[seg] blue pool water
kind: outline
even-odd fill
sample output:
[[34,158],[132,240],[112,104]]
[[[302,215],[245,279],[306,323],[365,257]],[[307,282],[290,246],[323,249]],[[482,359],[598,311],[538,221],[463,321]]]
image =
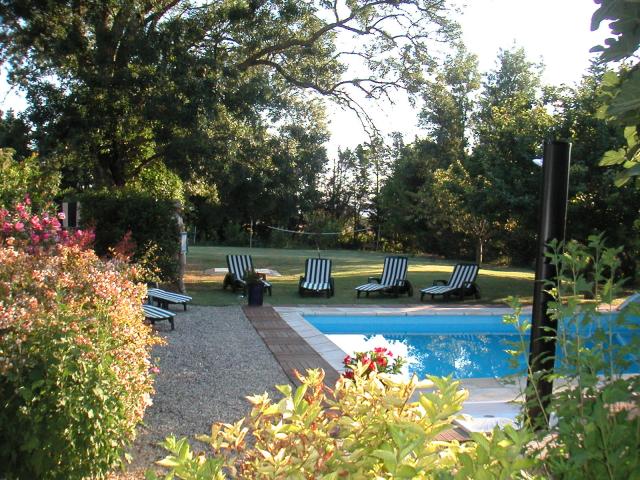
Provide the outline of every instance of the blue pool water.
[[[319,316],[311,315],[304,317],[347,353],[371,350],[376,347],[385,347],[408,360],[407,374],[416,374],[421,378],[428,374],[441,376],[452,375],[456,378],[502,377],[525,369],[524,357],[517,371],[511,368],[509,362],[510,357],[505,351],[509,347],[509,342],[520,341],[514,326],[503,323],[501,316],[482,315],[434,316]],[[629,341],[631,335],[638,335],[630,330],[619,329],[614,336],[614,342],[623,344]],[[640,373],[640,365],[636,362],[630,373]],[[529,338],[525,338],[525,343],[528,347]]]

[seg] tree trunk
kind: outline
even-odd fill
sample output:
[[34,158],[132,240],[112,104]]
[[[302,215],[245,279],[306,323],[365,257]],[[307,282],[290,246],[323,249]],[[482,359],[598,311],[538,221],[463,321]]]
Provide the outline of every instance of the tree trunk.
[[484,241],[482,237],[478,237],[476,248],[476,264],[481,265],[483,261],[483,247]]

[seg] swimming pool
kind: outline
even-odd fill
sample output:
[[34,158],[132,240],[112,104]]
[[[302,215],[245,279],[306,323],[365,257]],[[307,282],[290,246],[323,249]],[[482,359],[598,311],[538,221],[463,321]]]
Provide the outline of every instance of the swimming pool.
[[[500,315],[412,315],[408,316],[368,315],[343,316],[335,315],[304,315],[305,320],[310,323],[348,354],[370,350],[376,347],[385,347],[408,360],[406,373],[423,377],[428,374],[442,376],[451,375],[455,378],[474,378],[501,377],[521,371],[525,366],[523,357],[517,370],[512,369],[509,362],[510,356],[505,352],[511,342],[520,340],[515,327],[504,323]],[[625,329],[617,329],[613,342],[625,344],[630,340],[630,336],[639,334]],[[637,361],[629,373],[640,373],[640,366]],[[528,336],[525,340],[527,347],[529,341]]]

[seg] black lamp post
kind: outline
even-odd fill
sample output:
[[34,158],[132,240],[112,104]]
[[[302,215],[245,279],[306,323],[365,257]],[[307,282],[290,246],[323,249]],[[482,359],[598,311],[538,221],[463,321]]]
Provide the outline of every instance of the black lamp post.
[[528,407],[527,414],[531,423],[537,428],[546,427],[546,413],[553,387],[553,382],[543,377],[553,371],[555,358],[557,322],[548,316],[548,302],[553,299],[545,290],[545,282],[554,279],[557,273],[545,254],[548,250],[547,244],[554,239],[562,242],[565,236],[568,193],[570,156],[571,145],[568,141],[549,141],[544,144],[543,173],[543,182],[538,241],[538,248],[534,288],[529,361],[532,373],[527,380],[528,386],[527,403]]

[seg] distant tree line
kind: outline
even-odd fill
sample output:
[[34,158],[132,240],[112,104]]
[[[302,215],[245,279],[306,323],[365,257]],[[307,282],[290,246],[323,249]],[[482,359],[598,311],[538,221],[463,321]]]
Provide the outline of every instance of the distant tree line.
[[[573,142],[568,234],[579,239],[596,230],[604,230],[611,243],[625,245],[626,268],[633,269],[640,250],[640,197],[634,182],[620,182],[620,172],[598,166],[605,152],[621,152],[610,163],[620,162],[636,143],[625,121],[601,114],[609,98],[617,98],[611,71],[595,63],[577,86],[549,86],[541,83],[542,66],[529,61],[523,49],[500,50],[494,70],[481,76],[476,58],[459,43],[459,32],[444,3],[437,0],[362,1],[344,10],[331,2],[305,3],[285,1],[192,3],[185,1],[147,2],[125,0],[110,2],[0,2],[0,59],[10,69],[9,81],[24,89],[29,107],[23,113],[5,112],[0,122],[4,203],[25,191],[24,178],[48,178],[40,190],[60,196],[122,188],[184,203],[188,227],[200,243],[248,245],[250,234],[257,245],[337,247],[420,252],[462,259],[529,265],[533,262],[541,171],[531,160],[541,156],[543,139],[568,138]],[[422,98],[420,122],[425,134],[406,143],[398,133],[385,138],[372,134],[370,141],[327,158],[326,102],[355,110],[365,125],[374,130],[356,92],[379,99],[400,90]],[[443,62],[434,57],[429,39],[435,37],[452,45],[452,52]],[[338,35],[352,35],[354,49],[339,49]],[[348,66],[356,61],[368,74],[349,77]],[[298,235],[270,228],[308,232],[335,232],[339,235]]]

